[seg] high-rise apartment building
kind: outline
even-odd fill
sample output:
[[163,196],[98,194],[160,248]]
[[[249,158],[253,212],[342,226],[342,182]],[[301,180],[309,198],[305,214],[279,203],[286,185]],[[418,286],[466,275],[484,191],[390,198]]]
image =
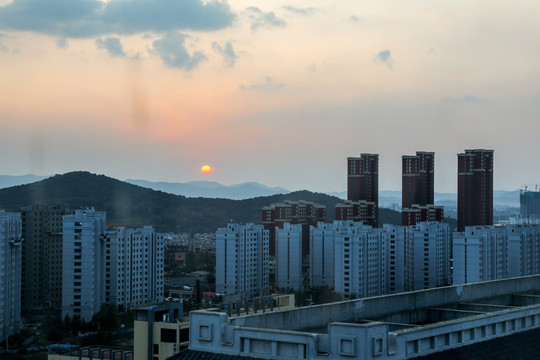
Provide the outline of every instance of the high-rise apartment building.
[[380,295],[385,293],[387,277],[386,274],[386,245],[383,240],[382,229],[375,229],[370,226],[364,225],[360,223],[346,222],[336,222],[336,228],[334,243],[334,285],[335,291],[341,294],[345,299]]
[[472,150],[465,150],[465,153],[458,154],[458,231],[463,232],[466,226],[474,226],[493,225],[493,150],[477,149]]
[[276,227],[282,228],[285,223],[302,225],[303,232],[302,243],[302,257],[309,255],[309,226],[314,225],[321,221],[326,221],[326,206],[306,201],[285,201],[282,203],[277,203],[262,208],[262,223],[265,229],[269,231],[269,252],[270,256],[275,256],[275,243]]
[[451,248],[449,224],[437,222],[423,222],[410,226],[406,227],[407,234],[405,244],[405,279],[406,283],[405,287],[407,291],[412,291],[451,285],[451,267],[450,260],[451,256],[450,252]]
[[21,208],[22,221],[23,247],[22,270],[22,305],[23,311],[40,310],[44,308],[60,308],[61,304],[62,280],[62,216],[72,213],[67,206],[59,205],[35,205]]
[[330,288],[334,288],[334,250],[335,234],[339,229],[340,222],[336,222],[328,224],[323,222],[319,222],[316,227],[310,227],[310,245],[311,249],[310,258],[310,281],[312,287],[321,287],[325,286]]
[[444,213],[443,208],[434,206],[434,152],[416,152],[416,155],[402,155],[402,225],[406,226],[415,224],[421,222],[442,221]]
[[20,213],[7,213],[0,209],[0,341],[5,340],[8,336],[19,333],[21,324],[20,311],[21,313],[21,270],[22,256],[21,217]]
[[106,276],[106,263],[111,261],[111,250],[107,243],[107,238],[105,230],[106,224],[106,213],[92,209],[76,210],[74,215],[63,215],[62,268],[62,318],[67,314],[71,317],[77,316],[86,321],[90,321],[92,317],[106,300],[106,283],[109,287],[111,283],[110,274]]
[[130,229],[119,227],[106,232],[106,213],[89,209],[85,210],[76,210],[74,214],[63,216],[62,287],[62,315],[78,316],[87,321],[97,312],[103,303],[116,304],[121,312],[129,310],[136,306],[162,301],[164,289],[164,234],[157,234],[152,226]]
[[[374,208],[378,209],[378,154],[368,154],[364,153],[359,157],[351,157],[347,158],[347,200],[356,201],[362,200],[376,203]],[[376,210],[374,226],[378,227],[378,215]]]
[[303,229],[301,224],[293,224],[285,223],[282,228],[276,227],[276,286],[281,289],[285,289],[291,291],[303,291],[302,255],[302,233]]
[[425,222],[410,226],[397,226],[385,224],[382,228],[374,228],[358,222],[346,221],[336,221],[331,224],[320,223],[311,229],[312,252],[310,261],[311,285],[332,287],[345,298],[373,296],[449,285],[451,281],[450,256],[450,236],[448,224],[437,222]]
[[539,274],[540,270],[540,226],[534,225],[508,225],[506,226],[476,226],[466,227],[464,232],[457,232],[453,234],[453,274],[454,284],[460,284]]
[[434,152],[416,152],[416,155],[402,155],[402,208],[410,208],[412,204],[421,205],[434,204]]
[[269,232],[261,225],[245,224],[247,225],[229,224],[224,228],[218,228],[216,234],[216,292],[242,299],[247,299],[267,293],[268,289],[269,274],[268,270],[269,264],[268,248],[269,244]]
[[140,228],[130,229],[119,227],[107,232],[105,247],[105,302],[117,304],[120,311],[129,310],[136,306],[163,301],[164,291],[164,242],[166,235],[155,233],[153,226],[145,226]]
[[529,223],[540,224],[540,193],[538,190],[534,191],[529,191],[525,189],[520,192],[520,212],[521,218],[525,220]]
[[385,294],[390,294],[403,292],[407,290],[405,277],[406,273],[406,263],[405,259],[407,234],[408,236],[407,227],[384,224],[383,227],[383,240],[386,244],[386,262],[385,266],[387,279],[386,284]]

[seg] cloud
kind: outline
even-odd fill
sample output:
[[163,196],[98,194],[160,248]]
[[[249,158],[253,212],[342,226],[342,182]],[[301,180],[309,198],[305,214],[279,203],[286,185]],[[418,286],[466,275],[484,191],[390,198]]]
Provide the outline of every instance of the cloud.
[[223,47],[216,42],[213,42],[212,47],[215,51],[223,56],[223,60],[225,67],[230,67],[230,68],[234,67],[235,63],[238,58],[238,56],[234,50],[233,45],[229,42],[227,42],[224,47]]
[[241,89],[246,90],[271,91],[276,90],[286,87],[285,86],[285,84],[275,83],[272,78],[267,76],[264,82],[247,86],[241,85]]
[[190,71],[207,59],[203,52],[197,51],[190,55],[185,46],[185,40],[190,36],[174,32],[166,34],[160,39],[153,41],[152,45],[153,47],[151,51],[154,54],[158,55],[167,66],[181,69],[186,71]]
[[119,38],[113,37],[109,37],[104,40],[100,39],[96,39],[96,44],[99,50],[100,49],[106,49],[110,56],[115,57],[123,57],[127,54],[123,51],[123,47]]
[[476,102],[480,102],[484,100],[473,95],[468,94],[458,99],[454,99],[454,101],[458,102],[469,103]]
[[98,0],[12,0],[14,1],[0,8],[0,29],[9,30],[29,31],[70,38],[85,38],[110,34],[123,34],[127,35],[145,32],[164,33],[176,30],[191,30],[204,31],[215,30],[230,26],[236,17],[226,2],[215,0],[184,0],[180,1],[164,0],[117,0],[106,2]]
[[349,21],[354,22],[360,22],[361,19],[358,17],[354,15],[352,15],[349,17]]
[[285,21],[279,18],[272,12],[262,12],[259,8],[255,7],[247,7],[246,10],[247,15],[251,21],[251,28],[254,32],[260,28],[284,27],[287,25]]
[[65,49],[67,49],[69,46],[68,40],[65,38],[61,38],[59,39],[58,39],[56,44],[58,48]]
[[21,53],[20,49],[16,48],[12,48],[4,43],[2,40],[3,39],[7,39],[8,41],[14,38],[13,36],[6,34],[0,33],[0,52],[2,53],[6,53],[19,54]]
[[393,63],[393,61],[390,50],[386,49],[381,51],[376,55],[374,61],[382,64],[386,64],[391,70]]
[[312,7],[306,8],[300,8],[292,6],[282,6],[282,9],[296,14],[308,16],[313,14],[319,10],[317,9]]

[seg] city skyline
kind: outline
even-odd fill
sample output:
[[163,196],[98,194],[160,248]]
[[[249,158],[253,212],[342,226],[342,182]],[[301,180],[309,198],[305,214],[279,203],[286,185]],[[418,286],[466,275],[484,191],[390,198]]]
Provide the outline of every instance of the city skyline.
[[[478,3],[459,1],[441,5],[425,1],[378,3],[307,1],[248,2],[243,0],[217,1],[190,0],[183,2],[133,0],[53,2],[0,0],[0,151],[4,152],[0,165],[6,175],[46,175],[84,170],[121,179],[176,182],[207,180],[229,185],[250,181],[295,190],[305,189],[321,192],[346,190],[346,158],[366,153],[379,154],[379,189],[401,190],[401,155],[422,151],[435,152],[435,192],[457,192],[457,154],[466,149],[495,149],[494,189],[513,190],[540,182],[540,168],[531,166],[540,147],[536,137],[540,92],[537,88],[540,50],[529,43],[540,27],[535,18],[540,5],[534,1]],[[216,169],[210,175],[202,175],[199,168],[206,164]]]

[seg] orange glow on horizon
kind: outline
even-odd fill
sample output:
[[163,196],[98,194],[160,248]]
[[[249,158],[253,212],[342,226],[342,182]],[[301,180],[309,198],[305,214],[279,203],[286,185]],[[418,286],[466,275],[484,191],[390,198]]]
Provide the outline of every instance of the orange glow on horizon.
[[202,171],[200,172],[204,174],[207,175],[213,172],[214,168],[212,166],[208,165],[203,165],[200,170]]

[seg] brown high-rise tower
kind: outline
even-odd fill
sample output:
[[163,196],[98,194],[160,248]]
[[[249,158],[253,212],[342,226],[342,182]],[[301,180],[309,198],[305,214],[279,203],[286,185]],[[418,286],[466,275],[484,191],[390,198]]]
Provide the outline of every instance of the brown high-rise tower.
[[434,152],[416,152],[416,155],[406,155],[402,156],[402,225],[406,226],[415,224],[424,221],[443,221],[444,214],[443,207],[438,207],[434,205]]
[[475,149],[473,150],[465,150],[465,153],[458,154],[458,231],[464,231],[466,226],[485,225],[493,225],[493,150]]
[[402,155],[402,208],[410,208],[412,204],[423,205],[434,204],[434,152],[416,152],[416,155]]
[[367,201],[375,203],[375,212],[374,227],[378,227],[378,154],[364,154],[359,157],[349,157],[347,160],[347,200],[354,201]]

